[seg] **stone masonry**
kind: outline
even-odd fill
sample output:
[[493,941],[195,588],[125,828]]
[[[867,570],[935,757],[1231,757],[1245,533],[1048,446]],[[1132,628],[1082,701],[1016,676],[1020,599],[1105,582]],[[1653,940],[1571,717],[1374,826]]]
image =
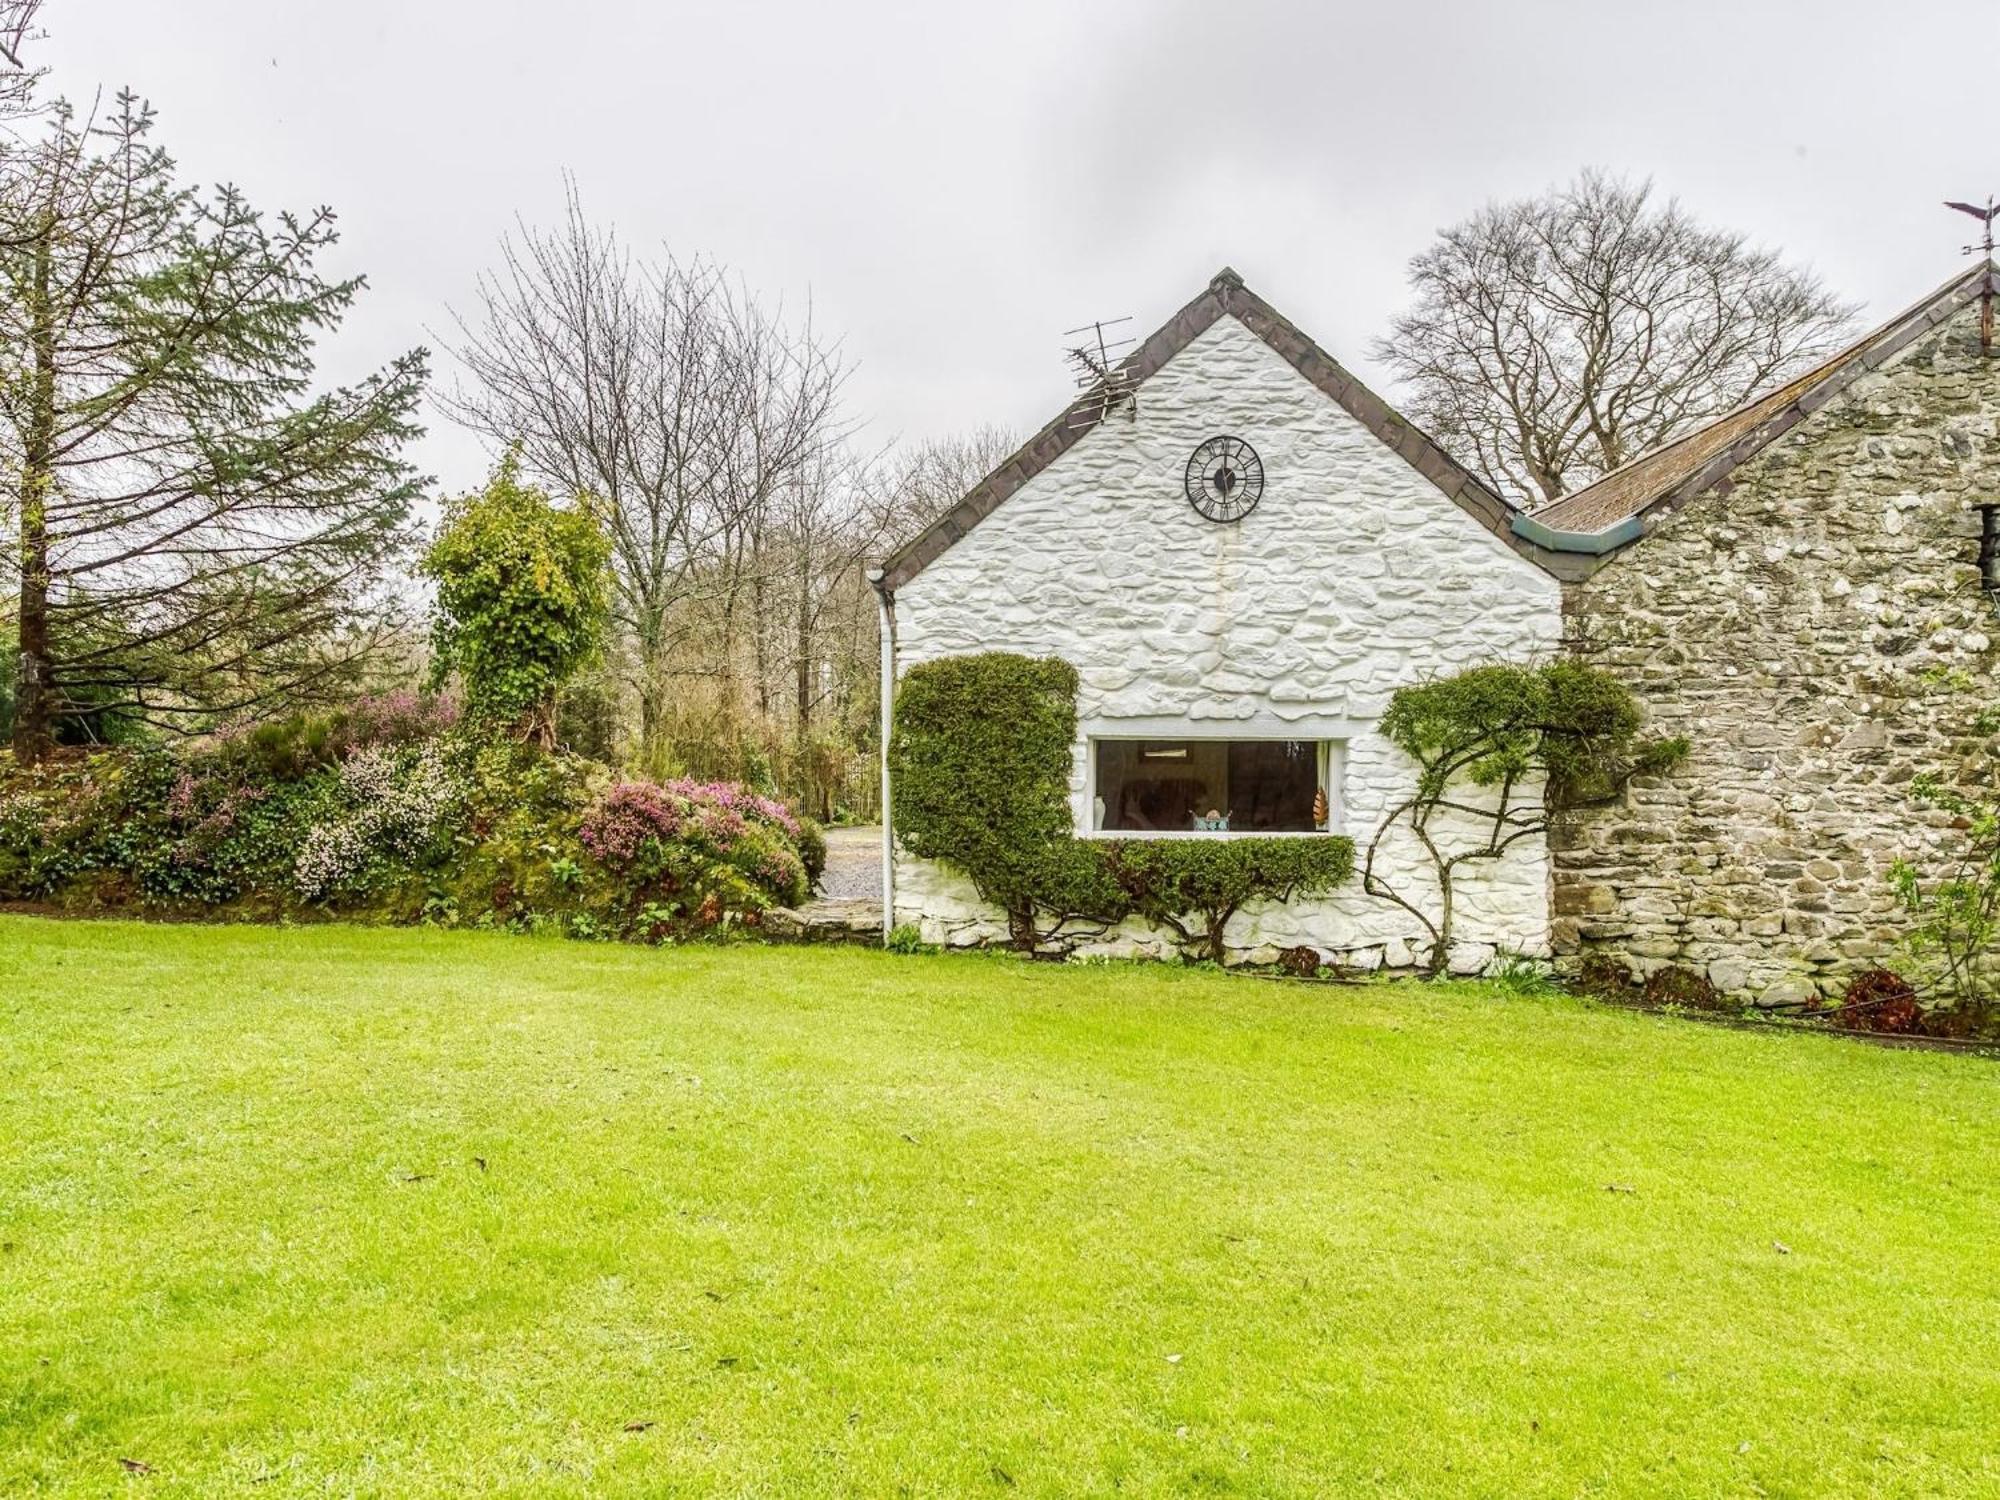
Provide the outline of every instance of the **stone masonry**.
[[[1238,319],[1225,315],[1143,383],[1133,418],[1114,415],[1083,437],[894,594],[898,671],[941,655],[996,649],[1065,657],[1081,674],[1072,790],[1076,830],[1088,837],[1090,736],[1126,732],[1165,736],[1227,733],[1324,740],[1340,747],[1333,794],[1338,825],[1362,846],[1414,780],[1414,768],[1374,728],[1396,687],[1484,661],[1549,656],[1561,636],[1560,585],[1457,506],[1433,481],[1323,393]],[[1281,947],[1302,943],[1359,967],[1408,965],[1421,935],[1413,920],[1362,892],[1358,881],[1330,897],[1245,909],[1228,929],[1231,958],[1270,961]],[[1540,840],[1520,844],[1501,864],[1472,867],[1461,890],[1459,969],[1481,968],[1499,947],[1547,952],[1549,868]],[[902,852],[894,872],[896,920],[919,923],[930,940],[969,944],[1005,938],[1004,917],[983,905],[961,874]],[[1268,480],[1262,504],[1239,524],[1214,525],[1188,505],[1181,479],[1190,451],[1216,432],[1243,436],[1261,453]],[[1104,953],[1168,952],[1166,935],[1132,921],[1097,946]],[[1385,869],[1414,892],[1434,888],[1412,849],[1391,848]]]
[[1643,697],[1654,729],[1691,740],[1691,757],[1672,775],[1632,787],[1622,805],[1596,813],[1555,841],[1554,943],[1570,962],[1609,954],[1641,976],[1674,964],[1702,972],[1722,991],[1780,1005],[1839,990],[1857,969],[1894,964],[1900,917],[1888,883],[1891,864],[1944,836],[1907,794],[1914,775],[1956,763],[1971,711],[1994,700],[2000,617],[1978,574],[1980,507],[2000,502],[2000,360],[1981,355],[1976,306],[1966,308],[1842,393],[1582,582],[1566,587],[1565,640],[1583,659],[1616,671]]

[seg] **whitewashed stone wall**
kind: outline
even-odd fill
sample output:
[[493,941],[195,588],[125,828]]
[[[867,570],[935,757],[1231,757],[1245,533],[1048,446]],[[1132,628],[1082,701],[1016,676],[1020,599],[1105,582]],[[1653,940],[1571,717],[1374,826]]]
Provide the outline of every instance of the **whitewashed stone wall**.
[[[1079,724],[1071,784],[1078,831],[1088,830],[1086,742],[1090,733],[1227,732],[1346,740],[1343,774],[1333,791],[1338,824],[1363,850],[1381,818],[1410,787],[1414,768],[1374,730],[1395,687],[1472,664],[1552,655],[1562,634],[1559,585],[1481,526],[1233,317],[1223,317],[1140,387],[1135,420],[1115,416],[1085,436],[896,593],[897,669],[942,656],[997,649],[1066,658],[1080,671]],[[1227,934],[1233,957],[1271,959],[1279,948],[1303,943],[1362,966],[1408,964],[1423,932],[1407,914],[1361,893],[1358,878],[1334,897],[1240,912]],[[1460,885],[1458,968],[1480,968],[1498,948],[1541,953],[1549,937],[1547,851],[1524,841],[1500,864],[1473,866]],[[1005,939],[1005,923],[956,873],[899,853],[895,883],[896,920],[921,924],[928,940],[964,944]],[[1247,439],[1263,460],[1267,485],[1259,509],[1233,526],[1207,522],[1186,501],[1181,476],[1192,449],[1219,432]],[[1132,922],[1100,945],[1114,953],[1166,951],[1160,934]],[[1422,866],[1401,849],[1387,867],[1392,881],[1430,891]]]

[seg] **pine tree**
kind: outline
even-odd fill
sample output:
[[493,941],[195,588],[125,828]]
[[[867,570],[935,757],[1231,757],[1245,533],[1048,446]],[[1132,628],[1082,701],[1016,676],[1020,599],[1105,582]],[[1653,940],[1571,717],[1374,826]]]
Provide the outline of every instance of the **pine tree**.
[[174,162],[151,141],[152,110],[127,92],[104,120],[82,120],[57,103],[42,133],[0,155],[0,483],[13,502],[18,579],[14,751],[26,763],[45,756],[61,723],[116,717],[177,729],[325,696],[340,687],[380,641],[389,567],[407,542],[418,481],[398,451],[412,435],[428,357],[418,348],[352,387],[313,390],[314,342],[339,326],[363,281],[323,279],[314,262],[336,239],[331,210],[266,222],[231,186],[203,195],[176,184]]

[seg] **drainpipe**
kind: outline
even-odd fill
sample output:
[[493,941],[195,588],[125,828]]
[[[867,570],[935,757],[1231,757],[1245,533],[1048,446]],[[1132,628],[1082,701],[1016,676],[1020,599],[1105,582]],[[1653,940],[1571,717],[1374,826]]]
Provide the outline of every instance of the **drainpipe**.
[[895,684],[895,624],[892,593],[885,585],[882,569],[870,570],[868,579],[877,594],[880,644],[880,742],[882,935],[885,945],[894,924],[894,841],[889,746],[893,722],[893,699]]

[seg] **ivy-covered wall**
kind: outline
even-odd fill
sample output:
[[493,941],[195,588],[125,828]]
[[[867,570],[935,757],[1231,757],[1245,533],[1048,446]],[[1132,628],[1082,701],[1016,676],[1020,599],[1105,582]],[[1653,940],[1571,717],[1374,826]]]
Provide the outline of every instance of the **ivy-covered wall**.
[[1995,700],[2000,619],[1978,580],[1978,505],[2000,501],[2000,361],[1982,356],[1973,306],[1867,376],[1734,473],[1730,489],[1705,495],[1570,592],[1566,633],[1584,660],[1612,669],[1640,695],[1658,732],[1687,737],[1691,756],[1673,776],[1636,786],[1621,806],[1586,818],[1555,856],[1555,942],[1573,960],[1602,952],[1645,974],[1673,964],[1702,971],[1721,991],[1782,1005],[1841,988],[1854,971],[1894,960],[1901,919],[1888,879],[1892,861],[1937,839],[1937,820],[1907,795],[1913,775],[1954,764],[1972,710]]

